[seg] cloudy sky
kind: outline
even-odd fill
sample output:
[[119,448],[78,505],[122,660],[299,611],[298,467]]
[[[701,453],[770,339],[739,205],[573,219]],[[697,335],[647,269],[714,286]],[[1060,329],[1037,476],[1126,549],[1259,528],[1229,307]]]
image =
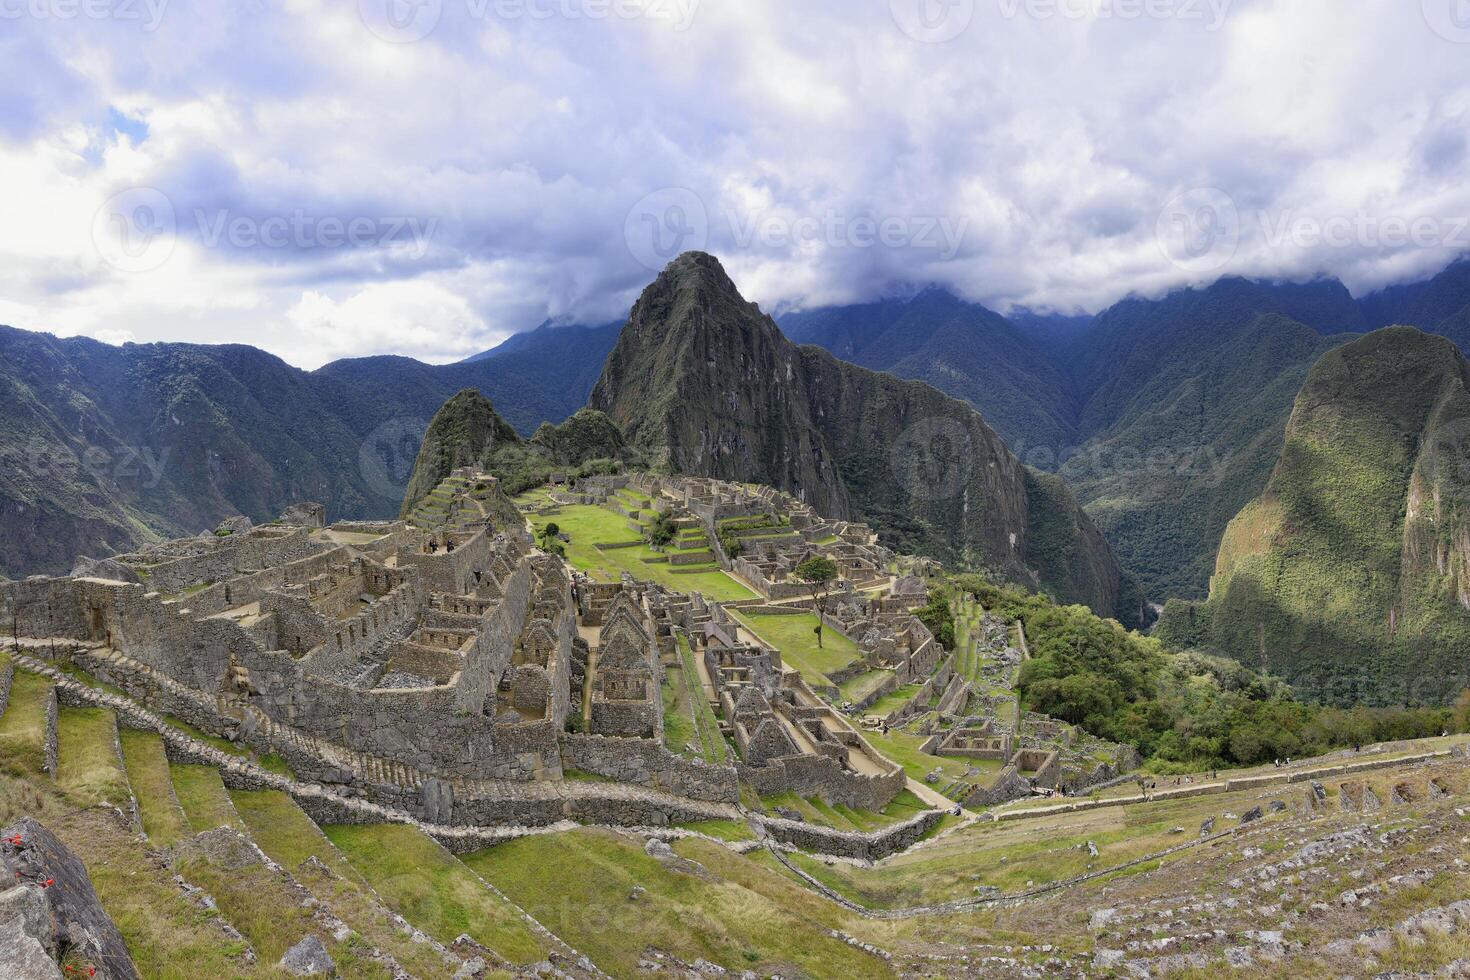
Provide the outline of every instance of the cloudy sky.
[[655,269],[680,248],[703,247],[720,255],[745,293],[771,310],[860,300],[934,282],[992,306],[1093,311],[1131,292],[1151,294],[1228,273],[1297,278],[1333,273],[1358,292],[1431,273],[1470,248],[1470,0],[352,0],[0,0],[0,323],[110,341],[252,342],[306,368],[339,357],[388,352],[453,361],[545,320],[603,322],[620,318]]

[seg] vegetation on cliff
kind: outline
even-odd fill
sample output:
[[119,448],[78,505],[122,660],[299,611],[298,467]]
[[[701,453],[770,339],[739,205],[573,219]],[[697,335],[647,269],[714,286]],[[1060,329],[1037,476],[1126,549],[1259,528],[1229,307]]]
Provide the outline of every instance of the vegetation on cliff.
[[742,298],[714,257],[692,252],[675,260],[641,296],[590,398],[653,463],[677,472],[771,485],[801,496],[823,515],[867,521],[897,550],[933,556],[958,566],[983,567],[1136,624],[1144,613],[1141,595],[1123,573],[1101,535],[1060,484],[1031,474],[973,409],[925,384],[902,380],[839,361],[823,349],[792,345],[768,316]]
[[522,440],[513,428],[498,415],[490,401],[478,392],[467,389],[456,394],[439,409],[424,435],[400,512],[405,517],[457,467],[477,467],[498,478],[502,492],[511,496],[546,483],[556,472],[572,477],[620,472],[630,455],[620,433],[602,413],[584,408],[559,426],[543,424],[530,441]]
[[1019,687],[1027,708],[1074,723],[1101,737],[1135,746],[1154,771],[1172,773],[1317,755],[1332,749],[1385,740],[1434,736],[1451,727],[1467,728],[1470,716],[1447,709],[1340,709],[1303,703],[1282,680],[1255,672],[1234,660],[1194,651],[1176,652],[1159,641],[1100,618],[1082,606],[1061,605],[1010,584],[999,584],[979,574],[956,575],[949,586],[974,595],[991,614],[1023,624],[1030,654],[1021,669]]
[[1403,327],[1380,330],[1329,353],[1315,365],[1298,395],[1279,460],[1263,493],[1239,512],[1223,537],[1209,601],[1201,607],[1173,602],[1160,626],[1160,636],[1172,642],[1199,643],[1288,678],[1304,695],[1337,703],[1448,703],[1467,685],[1465,652],[1470,649],[1470,516],[1470,367],[1450,341]]

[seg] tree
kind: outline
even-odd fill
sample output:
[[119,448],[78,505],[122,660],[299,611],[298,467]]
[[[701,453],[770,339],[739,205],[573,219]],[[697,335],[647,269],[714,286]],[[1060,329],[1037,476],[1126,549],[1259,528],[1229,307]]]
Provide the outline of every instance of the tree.
[[554,522],[548,522],[541,530],[538,538],[543,550],[550,554],[564,557],[565,551],[559,539],[561,530],[558,524]]
[[657,512],[645,529],[645,538],[650,546],[655,549],[661,549],[673,541],[677,533],[674,520],[668,512]]
[[838,568],[831,559],[820,555],[814,555],[800,562],[793,571],[796,578],[807,584],[812,594],[817,620],[816,632],[818,648],[822,648],[822,617],[824,610],[824,601],[831,588],[832,583],[838,579]]

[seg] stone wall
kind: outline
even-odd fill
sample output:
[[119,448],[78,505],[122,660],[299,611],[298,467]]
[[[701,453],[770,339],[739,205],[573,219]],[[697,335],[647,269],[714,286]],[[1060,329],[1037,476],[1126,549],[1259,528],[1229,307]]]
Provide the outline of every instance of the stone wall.
[[14,674],[14,665],[7,661],[0,668],[0,716],[3,716],[6,709]]
[[929,810],[901,823],[868,834],[846,832],[795,821],[767,818],[759,818],[767,837],[805,851],[870,862],[877,861],[912,846],[938,825],[945,815],[944,811]]
[[621,781],[654,788],[700,800],[733,804],[739,802],[738,774],[734,766],[714,766],[681,757],[649,739],[633,739],[591,735],[563,734],[560,739],[562,766]]
[[794,755],[774,759],[761,766],[739,765],[740,778],[749,783],[762,795],[771,795],[789,791],[802,796],[819,796],[830,804],[875,811],[885,808],[906,786],[906,775],[900,767],[885,775],[864,775],[846,769],[834,758],[817,755]]

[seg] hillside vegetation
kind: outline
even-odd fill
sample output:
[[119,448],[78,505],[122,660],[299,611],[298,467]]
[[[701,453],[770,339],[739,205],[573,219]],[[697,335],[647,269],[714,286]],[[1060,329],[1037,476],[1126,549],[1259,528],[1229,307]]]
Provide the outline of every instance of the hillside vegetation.
[[1450,341],[1408,328],[1386,328],[1333,351],[1316,363],[1296,400],[1279,459],[1264,491],[1234,518],[1222,542],[1209,600],[1202,606],[1172,603],[1158,631],[1169,642],[1202,644],[1287,678],[1305,695],[1339,703],[1446,703],[1467,685],[1465,651],[1470,649],[1470,475],[1463,464],[1470,449],[1470,367]]

